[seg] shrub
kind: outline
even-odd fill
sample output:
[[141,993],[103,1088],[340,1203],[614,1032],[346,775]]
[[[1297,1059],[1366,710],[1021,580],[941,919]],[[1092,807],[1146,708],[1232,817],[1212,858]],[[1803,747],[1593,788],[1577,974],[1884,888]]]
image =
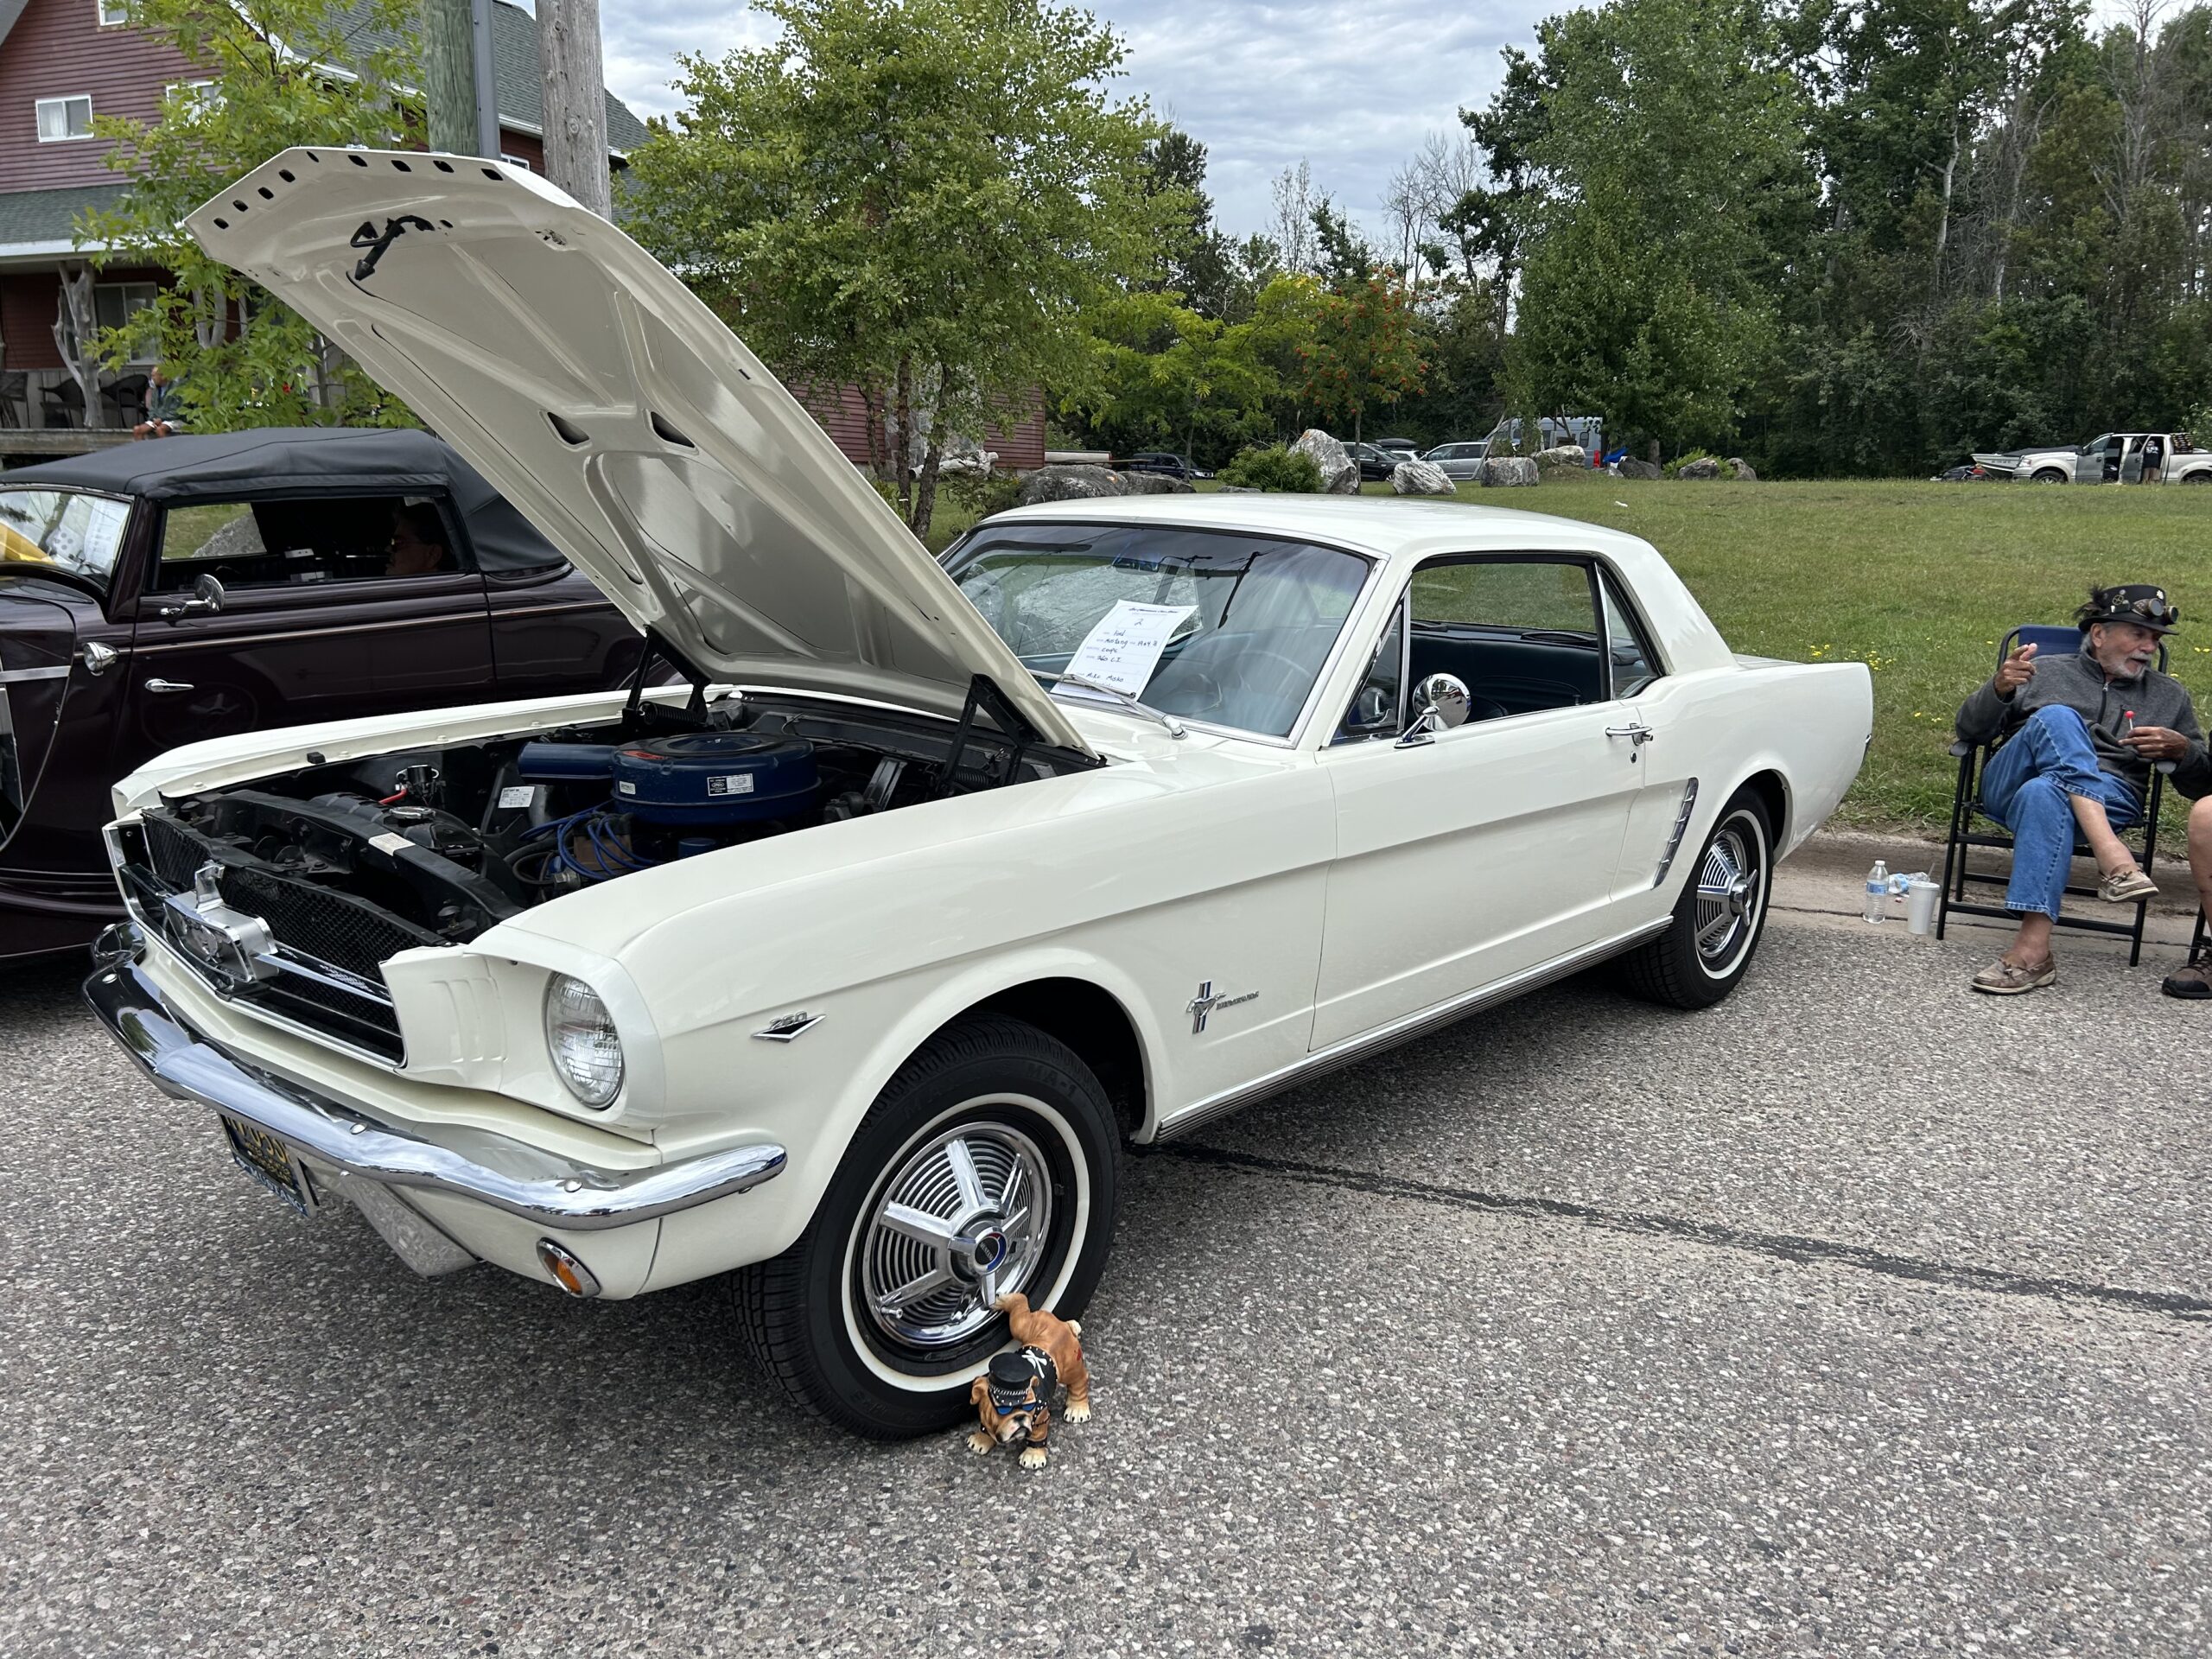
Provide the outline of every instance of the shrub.
[[1220,483],[1266,491],[1294,493],[1319,493],[1323,485],[1319,469],[1311,457],[1279,445],[1246,448],[1217,473]]
[[[1690,449],[1664,465],[1663,471],[1669,479],[1678,477],[1681,467],[1689,462],[1707,458],[1719,462],[1723,458],[1713,455],[1701,449]],[[1723,461],[1723,475],[1726,476],[1728,472]]]
[[965,474],[940,480],[939,493],[976,520],[1015,506],[1021,484],[1020,477],[1010,472],[995,471],[987,478]]

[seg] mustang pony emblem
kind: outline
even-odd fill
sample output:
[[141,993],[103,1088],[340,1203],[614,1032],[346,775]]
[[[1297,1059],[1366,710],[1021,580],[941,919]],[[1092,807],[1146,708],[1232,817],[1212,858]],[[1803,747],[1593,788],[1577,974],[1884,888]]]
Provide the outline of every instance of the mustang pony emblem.
[[1231,995],[1215,994],[1211,979],[1202,982],[1198,993],[1185,1010],[1192,1015],[1192,1034],[1205,1033],[1211,1014],[1217,1010],[1230,1007],[1255,1000],[1260,992],[1254,990]]

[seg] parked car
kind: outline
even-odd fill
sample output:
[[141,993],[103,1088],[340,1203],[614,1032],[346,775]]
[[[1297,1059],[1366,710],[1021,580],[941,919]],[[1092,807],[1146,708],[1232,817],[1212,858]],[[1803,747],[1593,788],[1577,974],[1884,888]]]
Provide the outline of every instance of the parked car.
[[508,697],[600,690],[620,683],[642,656],[638,632],[561,554],[446,446],[423,432],[317,429],[174,437],[0,473],[0,959],[82,946],[120,912],[99,832],[115,779],[162,751],[194,739]]
[[1214,473],[1196,467],[1187,457],[1167,452],[1139,452],[1125,459],[1110,463],[1116,470],[1147,472],[1192,480],[1211,479]]
[[[187,221],[212,254],[262,279],[469,455],[696,683],[683,692],[559,698],[215,739],[169,753],[125,780],[108,835],[132,920],[104,938],[86,992],[100,1019],[166,1092],[202,1104],[243,1171],[299,1213],[349,1201],[423,1272],[491,1262],[577,1296],[628,1297],[734,1269],[741,1326],[791,1397],[851,1430],[905,1435],[954,1422],[1006,1331],[1002,1295],[1077,1315],[1106,1266],[1124,1145],[1173,1136],[1329,1070],[1609,958],[1645,996],[1688,1008],[1726,997],[1754,960],[1775,862],[1830,814],[1855,774],[1871,728],[1866,669],[1735,657],[1657,551],[1632,536],[1549,517],[1274,493],[1084,499],[997,514],[933,563],[808,414],[701,302],[620,232],[525,172],[471,159],[441,176],[421,154],[289,150]],[[366,275],[350,227],[412,221]]]
[[1397,437],[1386,437],[1370,440],[1379,449],[1400,453],[1403,456],[1416,456],[1419,452],[1419,447],[1413,440]]
[[1466,480],[1478,478],[1490,448],[1490,440],[1449,442],[1430,450],[1422,459],[1438,467],[1455,480]]
[[2197,449],[2187,432],[2106,433],[2077,446],[2054,446],[2006,452],[1974,452],[1970,460],[1993,477],[2039,483],[2212,483],[2212,453]]
[[1361,481],[1389,480],[1396,467],[1408,457],[1402,454],[1382,449],[1370,443],[1345,442],[1344,445],[1348,456],[1357,465]]

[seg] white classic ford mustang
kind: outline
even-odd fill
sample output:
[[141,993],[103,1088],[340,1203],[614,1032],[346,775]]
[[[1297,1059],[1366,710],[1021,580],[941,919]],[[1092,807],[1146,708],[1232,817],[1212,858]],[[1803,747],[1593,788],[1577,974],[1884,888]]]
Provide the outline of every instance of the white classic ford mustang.
[[1756,950],[1774,862],[1832,811],[1856,772],[1871,729],[1866,670],[1738,658],[1650,546],[1586,524],[1453,505],[1253,494],[1068,502],[991,518],[934,563],[801,407],[702,303],[620,233],[522,170],[418,153],[289,150],[190,220],[205,245],[295,305],[420,413],[620,604],[690,686],[505,704],[228,738],[172,752],[119,785],[109,844],[133,918],[104,938],[86,993],[104,1020],[168,1095],[205,1103],[241,1168],[304,1214],[346,1200],[422,1272],[489,1262],[582,1296],[626,1297],[734,1269],[745,1329],[796,1401],[855,1431],[899,1435],[952,1421],[1005,1332],[1002,1294],[1076,1314],[1103,1270],[1116,1215],[1120,1154],[1610,957],[1630,990],[1690,1008],[1726,996]]

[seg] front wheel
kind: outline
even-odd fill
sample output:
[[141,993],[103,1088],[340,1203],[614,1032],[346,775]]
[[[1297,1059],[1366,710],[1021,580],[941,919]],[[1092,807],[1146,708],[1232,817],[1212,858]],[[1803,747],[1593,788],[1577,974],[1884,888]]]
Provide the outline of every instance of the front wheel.
[[1711,1007],[1729,995],[1746,970],[1762,934],[1771,881],[1771,830],[1763,803],[1748,789],[1730,798],[1705,844],[1666,931],[1619,958],[1624,988],[1646,1000],[1688,1010]]
[[754,1353],[803,1410],[872,1438],[905,1438],[948,1427],[969,1414],[969,1384],[1009,1338],[995,1299],[1018,1290],[1037,1306],[1073,1319],[1086,1303],[1103,1268],[1118,1206],[1121,1135],[1111,1104],[1091,1071],[1072,1051],[1033,1027],[1001,1016],[966,1018],[943,1031],[906,1063],[868,1112],[804,1234],[783,1255],[735,1275],[737,1305]]

